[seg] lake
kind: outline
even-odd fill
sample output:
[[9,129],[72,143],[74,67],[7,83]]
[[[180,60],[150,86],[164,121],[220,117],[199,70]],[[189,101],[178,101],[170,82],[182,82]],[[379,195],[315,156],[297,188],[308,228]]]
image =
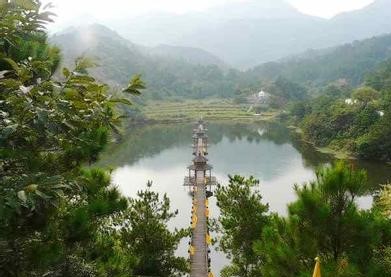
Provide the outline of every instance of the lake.
[[[228,174],[239,174],[245,176],[254,176],[261,181],[259,188],[263,196],[263,201],[269,204],[270,211],[285,215],[287,211],[287,204],[295,200],[293,185],[310,181],[315,178],[315,169],[321,165],[329,164],[333,161],[333,157],[318,152],[311,146],[301,141],[284,126],[273,123],[244,124],[240,123],[208,123],[209,145],[209,163],[214,166],[212,173],[222,185],[227,184]],[[191,199],[187,188],[183,187],[183,179],[188,173],[186,167],[191,164],[192,156],[192,124],[177,124],[175,125],[155,125],[133,128],[123,138],[122,142],[111,146],[102,156],[98,165],[104,167],[109,167],[113,169],[113,184],[117,185],[125,195],[132,197],[136,195],[137,191],[146,188],[147,181],[151,180],[153,184],[152,189],[168,195],[171,200],[172,210],[178,209],[179,214],[171,223],[170,227],[184,228],[189,227],[191,208]],[[375,187],[391,179],[391,166],[374,162],[350,161],[355,168],[363,168],[367,170],[369,181]],[[222,267],[228,262],[222,253],[212,251],[212,268],[216,276]],[[372,197],[368,196],[359,199],[359,203],[362,208],[369,208],[372,203]],[[213,196],[210,201],[211,217],[219,215]],[[187,257],[187,240],[181,246],[178,253]]]

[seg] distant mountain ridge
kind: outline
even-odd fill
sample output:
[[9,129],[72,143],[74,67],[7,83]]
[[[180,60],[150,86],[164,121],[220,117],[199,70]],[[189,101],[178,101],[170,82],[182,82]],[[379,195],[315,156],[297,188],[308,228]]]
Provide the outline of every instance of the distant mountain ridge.
[[322,19],[300,13],[289,4],[282,0],[272,0],[262,1],[250,0],[221,6],[202,13],[192,13],[184,15],[167,14],[146,16],[114,23],[112,27],[118,30],[121,34],[135,42],[149,45],[160,44],[166,44],[200,48],[212,53],[231,65],[241,68],[248,68],[262,63],[279,59],[283,57],[303,52],[307,49],[313,49],[330,47],[386,33],[391,32],[391,0],[378,0],[361,10],[344,13],[329,20]]
[[[131,41],[125,39],[112,29],[100,24],[92,24],[76,27],[70,27],[60,32],[56,33],[50,38],[52,42],[56,43],[56,40],[61,37],[65,37],[69,36],[71,40],[76,40],[81,43],[73,44],[72,52],[78,52],[81,54],[90,48],[98,45],[95,44],[99,43],[99,39],[107,39],[119,44],[130,49],[131,51],[140,55],[145,55],[153,57],[157,57],[173,59],[186,62],[197,65],[215,65],[223,67],[227,67],[223,61],[216,56],[200,48],[175,46],[162,44],[155,47],[148,47],[132,43]],[[61,45],[71,43],[63,39]],[[66,47],[64,51],[71,51],[70,47]]]
[[353,86],[357,86],[364,81],[364,77],[381,63],[386,60],[391,58],[391,34],[384,35],[339,46],[325,49],[307,51],[299,55],[285,58],[279,61],[271,62],[263,64],[251,69],[246,72],[247,78],[261,80],[276,79],[279,75],[296,82],[314,87],[321,86],[333,81],[342,80]]
[[51,42],[57,45],[62,49],[64,65],[71,66],[75,58],[81,55],[96,57],[98,62],[101,66],[91,70],[93,74],[101,80],[114,86],[125,86],[131,75],[142,74],[143,78],[147,83],[148,89],[147,97],[162,97],[173,96],[194,98],[209,96],[221,96],[228,97],[232,96],[241,89],[261,89],[263,84],[282,77],[310,88],[315,88],[323,86],[330,82],[341,80],[353,86],[359,85],[363,80],[364,76],[382,62],[391,58],[391,34],[380,36],[335,47],[316,50],[310,50],[297,55],[286,57],[277,61],[262,64],[244,72],[229,68],[217,58],[199,49],[168,46],[163,45],[155,48],[145,47],[133,43],[123,38],[115,32],[102,25],[91,25],[83,28],[71,28],[50,38]]
[[62,49],[63,60],[62,65],[71,67],[75,59],[80,56],[92,57],[100,66],[90,70],[92,75],[114,87],[122,87],[126,86],[131,76],[140,73],[147,86],[146,98],[150,97],[154,98],[183,96],[195,98],[200,97],[222,95],[233,95],[234,91],[235,81],[227,76],[230,72],[223,62],[211,54],[200,49],[183,47],[161,46],[154,48],[145,47],[133,43],[125,39],[114,31],[102,25],[96,24],[77,28],[71,28],[50,37],[50,42]]

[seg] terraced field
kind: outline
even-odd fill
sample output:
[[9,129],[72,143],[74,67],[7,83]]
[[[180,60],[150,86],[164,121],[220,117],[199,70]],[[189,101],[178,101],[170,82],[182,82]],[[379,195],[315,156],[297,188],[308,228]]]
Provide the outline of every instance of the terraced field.
[[193,121],[198,118],[202,117],[206,120],[264,120],[273,116],[273,113],[266,113],[259,115],[255,115],[254,112],[249,111],[249,105],[239,105],[227,100],[206,100],[204,101],[188,100],[181,102],[149,102],[142,110],[144,115],[148,120],[166,122],[180,122]]

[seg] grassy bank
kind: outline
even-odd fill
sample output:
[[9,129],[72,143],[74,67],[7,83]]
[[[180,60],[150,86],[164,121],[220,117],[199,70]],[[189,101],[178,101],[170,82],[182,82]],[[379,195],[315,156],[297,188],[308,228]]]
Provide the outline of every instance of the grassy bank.
[[330,146],[326,147],[320,147],[316,146],[313,142],[310,141],[305,139],[303,133],[302,129],[298,127],[293,125],[286,126],[297,134],[303,142],[310,144],[314,148],[319,152],[324,154],[328,154],[333,156],[337,159],[348,160],[357,159],[357,157],[352,153],[344,149],[338,149],[334,147]]
[[172,101],[152,101],[147,103],[147,105],[142,108],[142,113],[148,121],[169,123],[174,122],[186,122],[193,121],[201,117],[210,121],[221,120],[246,121],[264,121],[273,119],[277,114],[277,112],[266,112],[256,115],[253,111],[249,111],[249,105],[242,105],[234,103],[230,100],[212,99],[210,100],[198,100]]

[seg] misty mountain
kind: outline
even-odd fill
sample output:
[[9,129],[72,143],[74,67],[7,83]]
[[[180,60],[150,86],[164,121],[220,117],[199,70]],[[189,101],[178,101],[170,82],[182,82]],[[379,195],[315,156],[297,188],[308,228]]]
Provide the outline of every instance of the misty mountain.
[[[328,38],[332,44],[338,43],[339,44],[353,41],[354,40],[360,40],[387,33],[391,33],[391,23],[390,19],[391,15],[391,0],[376,0],[376,1],[363,9],[346,13],[343,13],[334,17],[328,22],[327,31],[329,33]],[[326,34],[322,36],[326,38]]]
[[292,81],[312,87],[322,86],[330,82],[341,80],[351,85],[356,86],[362,83],[366,75],[377,67],[381,63],[386,60],[391,58],[391,34],[376,37],[331,48],[318,50],[310,50],[296,56],[283,59],[279,61],[266,63],[247,71],[245,75],[250,80],[271,80],[276,79],[279,75]]
[[148,88],[143,98],[180,97],[189,97],[193,98],[209,96],[225,96],[234,95],[237,71],[222,69],[213,62],[224,65],[219,59],[204,51],[193,48],[162,46],[150,48],[137,45],[123,38],[115,32],[102,25],[95,24],[83,27],[68,29],[51,37],[50,42],[58,46],[62,51],[64,66],[72,67],[73,61],[80,56],[85,56],[94,59],[100,66],[90,70],[92,75],[114,87],[125,87],[132,75],[141,74]]
[[189,47],[185,47],[166,45],[159,45],[155,47],[138,47],[144,54],[149,55],[153,57],[157,57],[177,60],[182,61],[196,65],[216,65],[222,68],[226,68],[227,67],[221,59],[214,55],[206,51],[199,48]]
[[62,49],[64,65],[71,66],[75,58],[82,55],[94,58],[100,66],[90,72],[99,79],[113,86],[125,86],[131,75],[141,74],[149,87],[144,98],[154,98],[181,97],[195,98],[215,96],[226,97],[233,97],[238,90],[244,89],[257,90],[281,77],[310,88],[316,88],[341,79],[354,86],[359,84],[363,81],[366,74],[375,68],[378,64],[391,57],[391,35],[385,35],[334,47],[317,50],[309,50],[298,55],[286,57],[277,61],[265,63],[244,72],[227,68],[217,57],[199,49],[163,45],[156,47],[146,47],[135,44],[123,38],[115,32],[102,25],[92,25],[82,28],[70,28],[50,38],[51,42],[57,45]]
[[311,49],[330,47],[337,45],[386,33],[391,32],[391,0],[378,0],[361,10],[341,14],[329,20],[322,19],[302,14],[283,0],[270,0],[264,1],[250,0],[248,1],[232,3],[213,8],[205,12],[191,13],[183,15],[169,14],[150,15],[128,20],[120,19],[110,24],[126,37],[136,42],[149,45],[166,44],[202,48],[216,55],[229,64],[243,68],[257,65],[261,63],[275,60]]

